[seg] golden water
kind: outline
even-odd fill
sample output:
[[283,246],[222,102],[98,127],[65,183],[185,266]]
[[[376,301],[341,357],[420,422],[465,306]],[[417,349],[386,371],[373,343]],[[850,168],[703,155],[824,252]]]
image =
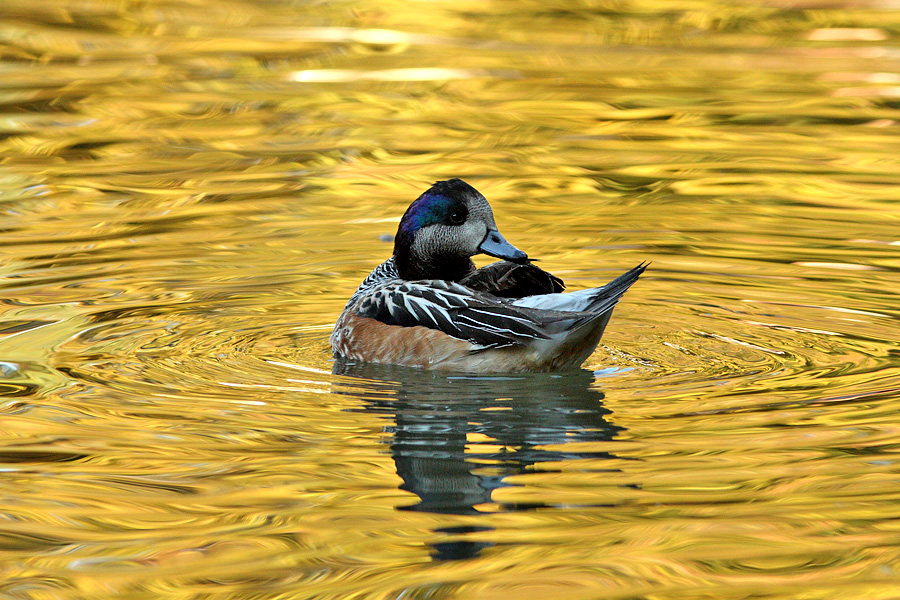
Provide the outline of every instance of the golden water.
[[[898,361],[900,269],[900,5],[896,1],[634,2],[352,2],[149,0],[4,0],[0,8],[0,597],[19,599],[182,598],[253,599],[887,599],[900,597],[900,365]],[[577,289],[601,283],[646,259],[653,264],[617,309],[600,348],[577,374],[467,378],[361,366],[334,373],[327,339],[331,325],[358,282],[391,252],[388,239],[407,204],[434,180],[463,177],[490,198],[503,234]]]

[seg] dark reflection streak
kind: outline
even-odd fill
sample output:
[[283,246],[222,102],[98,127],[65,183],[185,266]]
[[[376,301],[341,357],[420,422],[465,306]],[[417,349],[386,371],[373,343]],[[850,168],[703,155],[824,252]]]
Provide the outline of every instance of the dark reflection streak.
[[2,382],[0,385],[0,397],[26,397],[34,395],[41,389],[39,385],[28,383],[16,383]]
[[59,462],[69,462],[82,460],[90,457],[90,454],[72,453],[64,451],[48,450],[42,451],[11,448],[7,448],[0,451],[0,464],[11,463],[36,463]]
[[[354,378],[336,382],[336,393],[352,396],[365,402],[362,410],[392,419],[390,449],[399,475],[405,482],[399,487],[416,495],[420,502],[399,510],[462,515],[480,515],[479,505],[498,504],[491,496],[495,489],[512,486],[504,480],[510,476],[528,472],[539,463],[543,472],[553,472],[546,465],[556,461],[615,457],[607,452],[580,450],[565,451],[558,446],[572,442],[610,441],[621,429],[604,420],[609,411],[602,406],[603,394],[592,387],[593,373],[583,370],[554,374],[533,374],[510,377],[456,377],[396,367],[337,362],[333,373]],[[490,543],[456,539],[433,545],[436,560],[471,558]],[[491,529],[469,526],[438,529],[441,533],[456,537]],[[523,504],[499,503],[500,510],[524,511],[553,505],[543,503]]]
[[8,335],[28,331],[47,325],[56,323],[56,321],[36,320],[30,320],[26,321],[22,320],[10,320],[0,323],[0,335]]

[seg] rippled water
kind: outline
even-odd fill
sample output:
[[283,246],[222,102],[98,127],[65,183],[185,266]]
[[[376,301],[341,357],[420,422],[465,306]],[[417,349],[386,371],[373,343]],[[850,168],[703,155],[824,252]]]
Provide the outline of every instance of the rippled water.
[[[0,6],[0,593],[9,598],[595,599],[896,598],[900,595],[900,474],[898,466],[900,233],[900,4],[884,1],[440,3],[5,0]],[[600,347],[579,373],[508,377],[449,376],[372,366],[335,367],[326,340],[335,318],[360,280],[392,250],[388,240],[407,204],[432,181],[463,176],[490,199],[504,235],[576,289],[600,283],[646,259],[653,264],[618,307]]]

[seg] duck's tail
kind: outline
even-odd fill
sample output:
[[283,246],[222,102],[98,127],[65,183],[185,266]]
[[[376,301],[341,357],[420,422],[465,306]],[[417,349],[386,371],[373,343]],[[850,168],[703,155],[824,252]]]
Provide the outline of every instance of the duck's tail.
[[613,280],[607,284],[599,288],[594,289],[595,294],[586,308],[584,312],[599,313],[603,313],[613,308],[618,302],[627,290],[634,284],[650,263],[646,262],[637,266]]

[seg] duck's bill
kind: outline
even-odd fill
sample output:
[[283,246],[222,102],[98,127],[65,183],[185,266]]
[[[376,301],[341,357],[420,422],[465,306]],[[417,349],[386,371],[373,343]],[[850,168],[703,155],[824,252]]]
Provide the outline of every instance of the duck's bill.
[[479,247],[480,251],[488,255],[518,263],[522,263],[528,261],[527,254],[512,245],[496,230],[489,230],[484,240]]

